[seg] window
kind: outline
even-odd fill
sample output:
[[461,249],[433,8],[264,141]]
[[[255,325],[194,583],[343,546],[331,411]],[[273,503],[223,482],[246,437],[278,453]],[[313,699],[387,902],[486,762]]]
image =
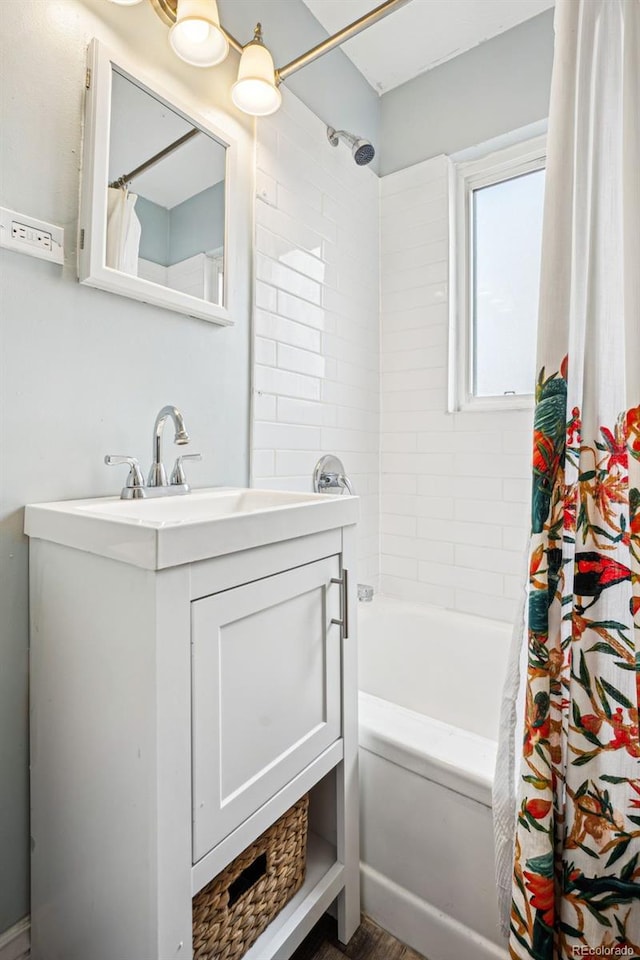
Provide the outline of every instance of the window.
[[452,323],[454,330],[455,355],[452,359],[451,409],[489,409],[529,406],[534,392],[545,167],[545,138],[537,138],[478,159],[456,164],[456,220],[452,250],[457,291],[452,298]]

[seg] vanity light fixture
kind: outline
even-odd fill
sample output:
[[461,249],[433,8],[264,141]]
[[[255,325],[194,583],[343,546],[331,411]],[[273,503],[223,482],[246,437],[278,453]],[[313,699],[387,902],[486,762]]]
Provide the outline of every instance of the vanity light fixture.
[[[288,76],[332,50],[412,0],[387,0],[366,14],[279,69],[275,69],[273,59],[262,38],[261,24],[257,23],[253,39],[244,46],[220,24],[216,0],[149,0],[155,12],[170,29],[170,43],[175,53],[189,64],[200,67],[214,66],[224,61],[231,46],[241,55],[237,80],[232,89],[232,100],[241,111],[254,116],[266,116],[276,111],[281,103],[280,85]],[[111,0],[119,5],[133,5],[141,0]]]

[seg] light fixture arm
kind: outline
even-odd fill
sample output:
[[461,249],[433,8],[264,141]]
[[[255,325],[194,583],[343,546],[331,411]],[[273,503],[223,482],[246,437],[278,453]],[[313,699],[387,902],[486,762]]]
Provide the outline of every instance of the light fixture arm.
[[236,50],[241,55],[244,48],[242,44],[220,24],[220,29],[223,34],[226,38],[232,48]]
[[[386,0],[379,6],[347,26],[282,67],[275,71],[275,78],[278,85],[293,73],[327,53],[373,24],[410,2],[412,0]],[[149,0],[155,11],[167,26],[171,27],[176,21],[177,0]],[[243,45],[220,24],[220,29],[229,43],[240,55],[247,45]]]
[[410,2],[412,0],[386,0],[367,14],[366,14],[279,69],[275,71],[276,83],[279,84],[292,74],[358,34],[373,24]]

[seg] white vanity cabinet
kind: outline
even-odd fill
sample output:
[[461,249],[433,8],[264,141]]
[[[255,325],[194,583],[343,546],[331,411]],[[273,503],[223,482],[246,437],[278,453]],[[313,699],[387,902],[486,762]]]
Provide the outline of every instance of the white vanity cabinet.
[[[27,508],[26,529],[31,538],[32,960],[180,960],[191,957],[191,898],[307,791],[311,797],[307,873],[303,887],[245,956],[252,960],[289,957],[316,920],[336,899],[340,937],[346,942],[359,923],[355,632],[348,622],[348,608],[354,609],[354,533],[357,499],[307,496],[301,510],[296,503],[255,511],[241,550],[224,525],[197,531],[195,560],[173,564],[170,523],[137,517],[135,505],[119,509],[112,500],[36,506]],[[142,524],[156,532],[154,550],[139,532]],[[184,528],[180,533],[180,555],[191,548]]]

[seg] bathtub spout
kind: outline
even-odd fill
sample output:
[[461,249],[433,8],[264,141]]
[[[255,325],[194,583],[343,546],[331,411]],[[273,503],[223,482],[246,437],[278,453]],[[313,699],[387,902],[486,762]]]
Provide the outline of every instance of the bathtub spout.
[[374,594],[374,590],[373,586],[359,583],[357,586],[357,595],[358,601],[363,602],[372,602]]

